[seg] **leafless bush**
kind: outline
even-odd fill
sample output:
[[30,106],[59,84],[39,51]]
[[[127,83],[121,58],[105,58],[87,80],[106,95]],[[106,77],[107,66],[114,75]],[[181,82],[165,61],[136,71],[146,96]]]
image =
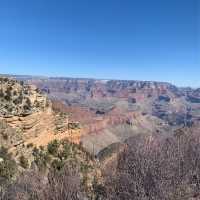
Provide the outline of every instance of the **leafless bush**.
[[29,172],[25,174],[20,178],[13,184],[9,186],[6,192],[2,198],[2,200],[58,200],[81,200],[83,199],[80,187],[80,180],[78,172],[78,168],[74,167],[65,166],[62,171],[53,171],[49,172],[48,177],[48,178],[45,176],[36,172]]
[[[179,200],[200,199],[200,137],[199,130],[192,130],[191,132],[187,130],[179,130],[173,135],[167,137],[162,135],[157,134],[149,136],[139,135],[127,140],[125,147],[119,154],[117,159],[117,163],[109,165],[112,167],[106,167],[104,175],[106,180],[100,184],[97,181],[93,186],[94,194],[89,196],[96,200],[171,200]],[[80,172],[80,166],[72,162],[70,163],[65,163],[64,167],[59,170],[51,169],[47,175],[43,175],[39,172],[29,171],[19,178],[15,183],[10,185],[4,193],[0,191],[0,198],[4,200],[82,200],[89,195],[84,193]]]
[[23,174],[23,176],[19,177],[17,181],[14,183],[9,185],[2,199],[5,200],[40,200],[40,197],[44,188],[44,182],[43,178],[45,178],[37,172],[31,171],[28,172]]
[[65,166],[63,170],[61,172],[55,171],[51,172],[48,177],[48,183],[44,191],[44,199],[55,200],[78,200],[82,199],[82,195],[80,189],[80,183],[79,170],[74,165],[74,168],[73,168],[69,166]]
[[181,131],[179,133],[167,138],[160,135],[148,136],[138,136],[131,139],[127,142],[127,147],[119,156],[116,175],[113,177],[107,177],[106,186],[109,195],[109,199],[132,200],[161,200],[159,199],[168,200],[183,200],[199,196],[200,178],[200,138],[198,134],[188,134]]

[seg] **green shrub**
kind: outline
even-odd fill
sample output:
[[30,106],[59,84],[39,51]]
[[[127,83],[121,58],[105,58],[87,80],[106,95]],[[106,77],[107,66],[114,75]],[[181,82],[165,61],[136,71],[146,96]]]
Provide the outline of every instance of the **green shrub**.
[[17,91],[15,90],[13,93],[14,97],[15,96],[17,95]]
[[27,148],[32,148],[33,147],[33,143],[29,143],[28,145],[27,143]]
[[7,87],[5,99],[8,101],[10,101],[11,100],[12,92],[11,93],[12,89],[10,86],[8,89]]
[[29,98],[27,98],[26,100],[26,104],[30,109],[31,105],[31,102]]
[[29,110],[31,108],[27,105],[24,105],[23,108],[25,111]]
[[22,103],[22,99],[20,95],[18,98],[14,99],[13,103],[16,104],[14,105],[21,104]]
[[0,162],[0,177],[3,177],[10,180],[12,178],[13,178],[17,170],[17,168],[16,164],[14,160],[5,160],[2,162]]
[[36,147],[34,147],[32,153],[32,154],[35,158],[39,153],[39,149]]
[[60,144],[59,143],[57,140],[53,140],[53,141],[49,143],[47,147],[48,153],[52,155],[57,156]]
[[25,169],[27,169],[29,167],[29,163],[27,158],[24,157],[24,155],[21,155],[19,159],[20,163],[21,166]]
[[60,154],[62,158],[67,159],[70,155],[70,145],[66,143],[64,144],[63,145],[63,149],[61,153]]
[[1,147],[0,150],[0,157],[2,160],[0,163],[0,177],[1,177],[5,178],[9,180],[14,177],[15,173],[16,175],[17,167],[16,162],[12,159],[11,154],[9,154],[7,149],[3,147]]
[[64,162],[61,160],[57,160],[57,159],[53,161],[51,165],[54,170],[56,170],[60,171],[64,166]]
[[0,91],[0,97],[2,97],[3,99],[4,95],[2,88]]
[[11,159],[11,154],[8,153],[8,149],[2,146],[0,149],[0,157],[4,159],[4,160],[9,159]]
[[47,165],[50,161],[50,157],[49,157],[48,153],[43,150],[41,150],[36,147],[35,146],[32,153],[34,157],[34,160],[39,169],[39,170],[43,170],[46,169]]

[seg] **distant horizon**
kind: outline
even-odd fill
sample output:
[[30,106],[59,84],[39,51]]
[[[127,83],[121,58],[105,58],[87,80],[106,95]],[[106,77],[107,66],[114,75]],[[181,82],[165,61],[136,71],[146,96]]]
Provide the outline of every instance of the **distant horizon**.
[[0,71],[0,76],[14,76],[18,77],[22,76],[27,77],[44,78],[59,78],[63,79],[67,78],[72,79],[83,79],[105,81],[128,81],[149,82],[164,83],[173,85],[180,88],[187,88],[196,89],[200,88],[200,86],[194,87],[186,85],[185,86],[181,86],[168,81],[157,80],[153,80],[133,79],[125,79],[103,78],[88,77],[84,77],[78,76],[80,77],[66,76],[56,76],[36,74],[24,74],[2,73]]

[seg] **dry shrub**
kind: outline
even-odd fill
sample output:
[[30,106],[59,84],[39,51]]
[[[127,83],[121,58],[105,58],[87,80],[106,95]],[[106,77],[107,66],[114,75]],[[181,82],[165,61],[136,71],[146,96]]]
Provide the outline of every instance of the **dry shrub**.
[[48,177],[45,176],[37,172],[31,171],[27,172],[22,176],[13,184],[8,187],[2,199],[5,200],[61,200],[81,200],[83,199],[80,187],[80,180],[77,167],[72,167],[66,166],[60,171],[53,171],[49,172]]
[[190,134],[180,131],[180,132],[170,137],[165,137],[161,135],[145,136],[137,136],[127,141],[127,146],[123,152],[119,155],[116,175],[113,177],[106,177],[106,184],[107,192],[109,195],[109,199],[118,200],[116,199],[125,200],[150,200],[148,199],[157,200],[184,200],[199,196],[200,182],[200,138],[198,133],[190,133]]

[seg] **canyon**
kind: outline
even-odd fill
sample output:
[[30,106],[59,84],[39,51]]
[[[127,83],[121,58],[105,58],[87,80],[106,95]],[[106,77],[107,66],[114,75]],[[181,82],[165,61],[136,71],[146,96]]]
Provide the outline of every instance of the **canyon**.
[[106,80],[86,79],[58,77],[20,76],[8,75],[29,85],[35,85],[44,94],[48,96],[52,103],[53,109],[63,111],[69,115],[73,122],[77,122],[81,124],[80,137],[80,141],[86,149],[92,153],[97,154],[105,148],[114,143],[120,143],[133,136],[139,134],[149,134],[157,132],[168,135],[178,129],[184,127],[189,127],[197,123],[200,119],[200,89],[180,88],[168,83],[149,81]]
[[[0,199],[21,199],[21,195],[27,199],[36,192],[40,199],[46,199],[45,194],[50,198],[53,194],[49,188],[52,180],[58,176],[58,190],[63,187],[61,179],[71,186],[70,175],[79,183],[78,192],[89,199],[96,199],[100,196],[104,199],[115,199],[118,195],[114,189],[113,184],[117,187],[133,188],[132,180],[141,185],[136,189],[141,200],[142,190],[147,191],[145,184],[149,177],[149,173],[153,173],[152,179],[155,183],[160,182],[159,186],[153,186],[148,183],[148,188],[154,191],[156,187],[157,192],[151,194],[157,198],[162,184],[162,192],[170,190],[171,192],[165,194],[166,198],[176,195],[182,185],[188,188],[184,194],[185,196],[199,198],[198,187],[198,183],[191,181],[198,169],[199,156],[200,102],[200,89],[180,88],[167,83],[136,81],[120,81],[62,78],[54,78],[4,75],[0,77],[0,175],[2,182],[0,186]],[[175,181],[180,176],[185,178],[178,186]],[[70,187],[66,186],[63,194],[68,194]],[[135,197],[135,192],[131,189],[128,194]],[[156,175],[158,170],[163,174],[164,178]],[[36,180],[39,187],[35,189]],[[172,183],[176,183],[173,187],[169,187]],[[141,169],[145,172],[141,176]],[[180,163],[184,166],[182,171]],[[135,180],[135,168],[137,177]],[[170,172],[166,176],[165,172]],[[42,193],[40,187],[44,189]],[[148,197],[149,193],[144,193]],[[20,189],[15,190],[16,186]],[[26,189],[28,184],[28,192]]]
[[[54,112],[52,108],[52,102],[48,99],[46,95],[41,92],[36,86],[32,85],[27,85],[22,81],[20,82],[13,79],[9,79],[5,77],[0,77],[0,120],[1,133],[0,136],[0,145],[7,148],[17,156],[23,151],[25,146],[33,146],[38,147],[43,146],[47,146],[50,141],[57,140],[67,139],[76,143],[80,143],[80,132],[79,128],[71,127],[77,125],[77,124],[70,120],[69,116],[62,114]],[[27,152],[28,155],[30,152]]]

